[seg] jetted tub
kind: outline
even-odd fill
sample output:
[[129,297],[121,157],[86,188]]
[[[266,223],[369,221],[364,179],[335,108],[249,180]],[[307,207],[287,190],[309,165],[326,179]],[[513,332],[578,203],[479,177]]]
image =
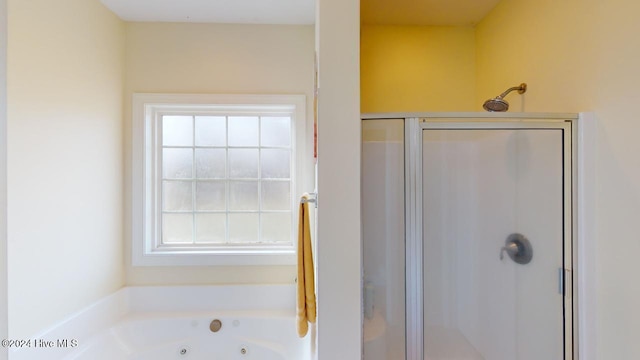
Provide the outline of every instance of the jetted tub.
[[295,360],[309,358],[305,344],[296,335],[295,318],[288,313],[260,312],[218,312],[212,311],[207,313],[179,314],[148,314],[128,316],[118,323],[92,339],[64,359],[79,360],[109,360],[113,359],[134,360],[173,360],[177,359],[200,360],[222,359],[227,360],[241,359],[280,360]]
[[297,336],[295,317],[295,285],[233,285],[229,286],[198,286],[126,287],[81,311],[51,328],[31,337],[35,339],[53,340],[57,344],[59,339],[69,339],[68,343],[78,345],[63,347],[10,349],[10,359],[15,360],[179,360],[311,360],[311,335],[301,339]]

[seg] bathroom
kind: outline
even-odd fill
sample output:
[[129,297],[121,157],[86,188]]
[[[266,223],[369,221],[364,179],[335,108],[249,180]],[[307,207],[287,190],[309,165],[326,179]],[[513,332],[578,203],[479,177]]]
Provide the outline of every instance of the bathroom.
[[[319,1],[315,34],[311,25],[303,36],[308,50],[306,71],[313,72],[313,40],[315,36],[321,93],[317,187],[321,197],[318,215],[318,304],[318,357],[352,360],[360,356],[360,166],[360,113],[398,111],[481,111],[481,102],[524,80],[530,86],[525,97],[510,95],[511,111],[544,112],[594,112],[597,118],[596,203],[596,294],[595,345],[590,359],[634,359],[640,357],[640,348],[633,335],[640,322],[634,306],[640,298],[640,288],[634,280],[633,255],[640,246],[631,226],[640,210],[640,164],[637,159],[638,146],[632,135],[639,128],[631,107],[638,102],[633,89],[638,72],[635,59],[640,55],[640,45],[632,37],[640,29],[635,18],[640,6],[633,1],[526,1],[504,0],[480,23],[459,29],[421,28],[414,32],[441,33],[445,48],[466,47],[466,73],[452,72],[457,76],[431,80],[409,66],[397,69],[414,82],[370,84],[364,48],[361,66],[357,52],[377,33],[390,39],[387,54],[400,54],[403,42],[392,38],[412,29],[397,26],[386,30],[364,23],[360,40],[360,6],[358,1]],[[130,97],[120,95],[132,75],[123,64],[130,62],[122,42],[129,29],[117,19],[104,16],[94,5],[76,1],[64,5],[40,1],[9,1],[9,49],[9,91],[7,168],[2,178],[8,182],[9,296],[15,296],[27,317],[19,319],[27,333],[46,327],[125,285],[293,282],[292,267],[212,269],[178,268],[159,274],[154,268],[131,269],[126,255],[129,245],[121,239],[127,235],[128,204],[119,194],[126,193],[127,124],[121,122]],[[136,85],[141,92],[257,92],[270,90],[257,85],[222,89],[171,85],[154,78],[154,83]],[[419,98],[401,97],[383,102],[371,98],[369,87],[387,88],[385,94],[430,94]],[[101,93],[89,89],[72,93],[73,82],[90,75]],[[297,89],[271,89],[276,92],[313,93],[313,76]],[[82,69],[78,65],[85,55],[95,53],[96,68]],[[425,53],[407,51],[417,67]],[[53,234],[66,245],[60,248],[45,240]],[[7,286],[2,286],[0,303],[5,304]],[[451,61],[439,61],[436,66],[449,66]],[[100,118],[89,116],[98,109]],[[68,89],[53,84],[70,84]],[[43,173],[49,182],[43,187]],[[146,31],[141,25],[136,34]]]

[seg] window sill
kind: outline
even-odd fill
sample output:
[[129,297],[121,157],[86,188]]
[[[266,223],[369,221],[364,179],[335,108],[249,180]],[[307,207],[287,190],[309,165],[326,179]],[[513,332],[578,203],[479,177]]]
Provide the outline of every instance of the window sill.
[[248,266],[281,265],[295,265],[297,261],[295,250],[280,250],[232,251],[233,250],[225,251],[206,252],[198,251],[159,251],[143,254],[134,254],[133,261],[133,267],[154,266]]

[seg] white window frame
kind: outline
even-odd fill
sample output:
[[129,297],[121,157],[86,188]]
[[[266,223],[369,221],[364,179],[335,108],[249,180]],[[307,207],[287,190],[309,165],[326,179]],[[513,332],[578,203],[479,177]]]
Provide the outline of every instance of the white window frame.
[[[297,206],[301,192],[311,190],[301,188],[305,183],[304,164],[306,147],[306,95],[231,95],[209,94],[149,94],[137,93],[133,95],[132,164],[132,266],[190,266],[223,265],[292,265],[296,263],[295,237],[297,225]],[[226,246],[222,247],[171,251],[154,247],[159,236],[157,215],[160,201],[156,187],[158,183],[156,175],[159,166],[155,158],[157,143],[154,124],[163,113],[174,113],[182,111],[190,112],[241,111],[256,110],[262,112],[289,112],[292,120],[292,165],[291,172],[293,186],[291,190],[291,209],[296,220],[292,219],[292,242],[290,246]]]

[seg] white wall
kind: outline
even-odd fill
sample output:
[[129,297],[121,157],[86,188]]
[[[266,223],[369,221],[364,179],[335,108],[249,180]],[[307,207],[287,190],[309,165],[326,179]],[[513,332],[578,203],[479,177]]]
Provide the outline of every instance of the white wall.
[[361,136],[360,130],[359,49],[359,0],[320,0],[317,4],[316,21],[318,62],[319,66],[318,172],[317,179],[319,204],[317,216],[318,328],[318,359],[323,360],[361,358],[361,273],[360,158]]
[[123,286],[122,203],[122,101],[124,53],[124,26],[120,20],[97,1],[69,0],[65,2],[8,0],[8,134],[8,180],[9,333],[12,338],[27,338]]
[[[0,338],[4,339],[8,337],[8,302],[7,265],[7,252],[6,195],[6,125],[7,121],[6,117],[7,113],[6,98],[6,68],[7,46],[6,42],[7,38],[7,13],[6,0],[0,0],[0,107],[0,325]],[[0,360],[7,360],[7,349],[3,347],[0,351]]]
[[[151,93],[286,94],[304,94],[307,98],[307,154],[312,154],[313,122],[313,101],[314,31],[313,26],[297,25],[240,25],[218,24],[154,23],[127,23],[126,39],[125,131],[126,143],[125,204],[125,248],[127,285],[174,284],[284,283],[293,283],[295,276],[295,266],[240,266],[178,267],[132,267],[131,260],[131,95],[136,92]],[[313,191],[313,158],[307,157],[305,173],[310,176],[303,188]]]
[[640,251],[636,225],[640,207],[640,145],[637,139],[640,128],[637,106],[640,100],[636,85],[640,72],[637,61],[640,56],[640,43],[636,38],[640,28],[637,16],[640,11],[640,2],[628,0],[594,1],[571,0],[565,1],[541,0],[504,0],[477,26],[478,92],[477,103],[521,82],[528,82],[529,88],[524,97],[511,94],[508,99],[516,111],[592,111],[598,119],[596,181],[597,315],[597,339],[592,339],[590,343],[597,343],[597,359],[640,359],[640,345],[635,336],[640,325],[640,313],[636,310],[640,300],[640,284],[637,280],[637,255]]

